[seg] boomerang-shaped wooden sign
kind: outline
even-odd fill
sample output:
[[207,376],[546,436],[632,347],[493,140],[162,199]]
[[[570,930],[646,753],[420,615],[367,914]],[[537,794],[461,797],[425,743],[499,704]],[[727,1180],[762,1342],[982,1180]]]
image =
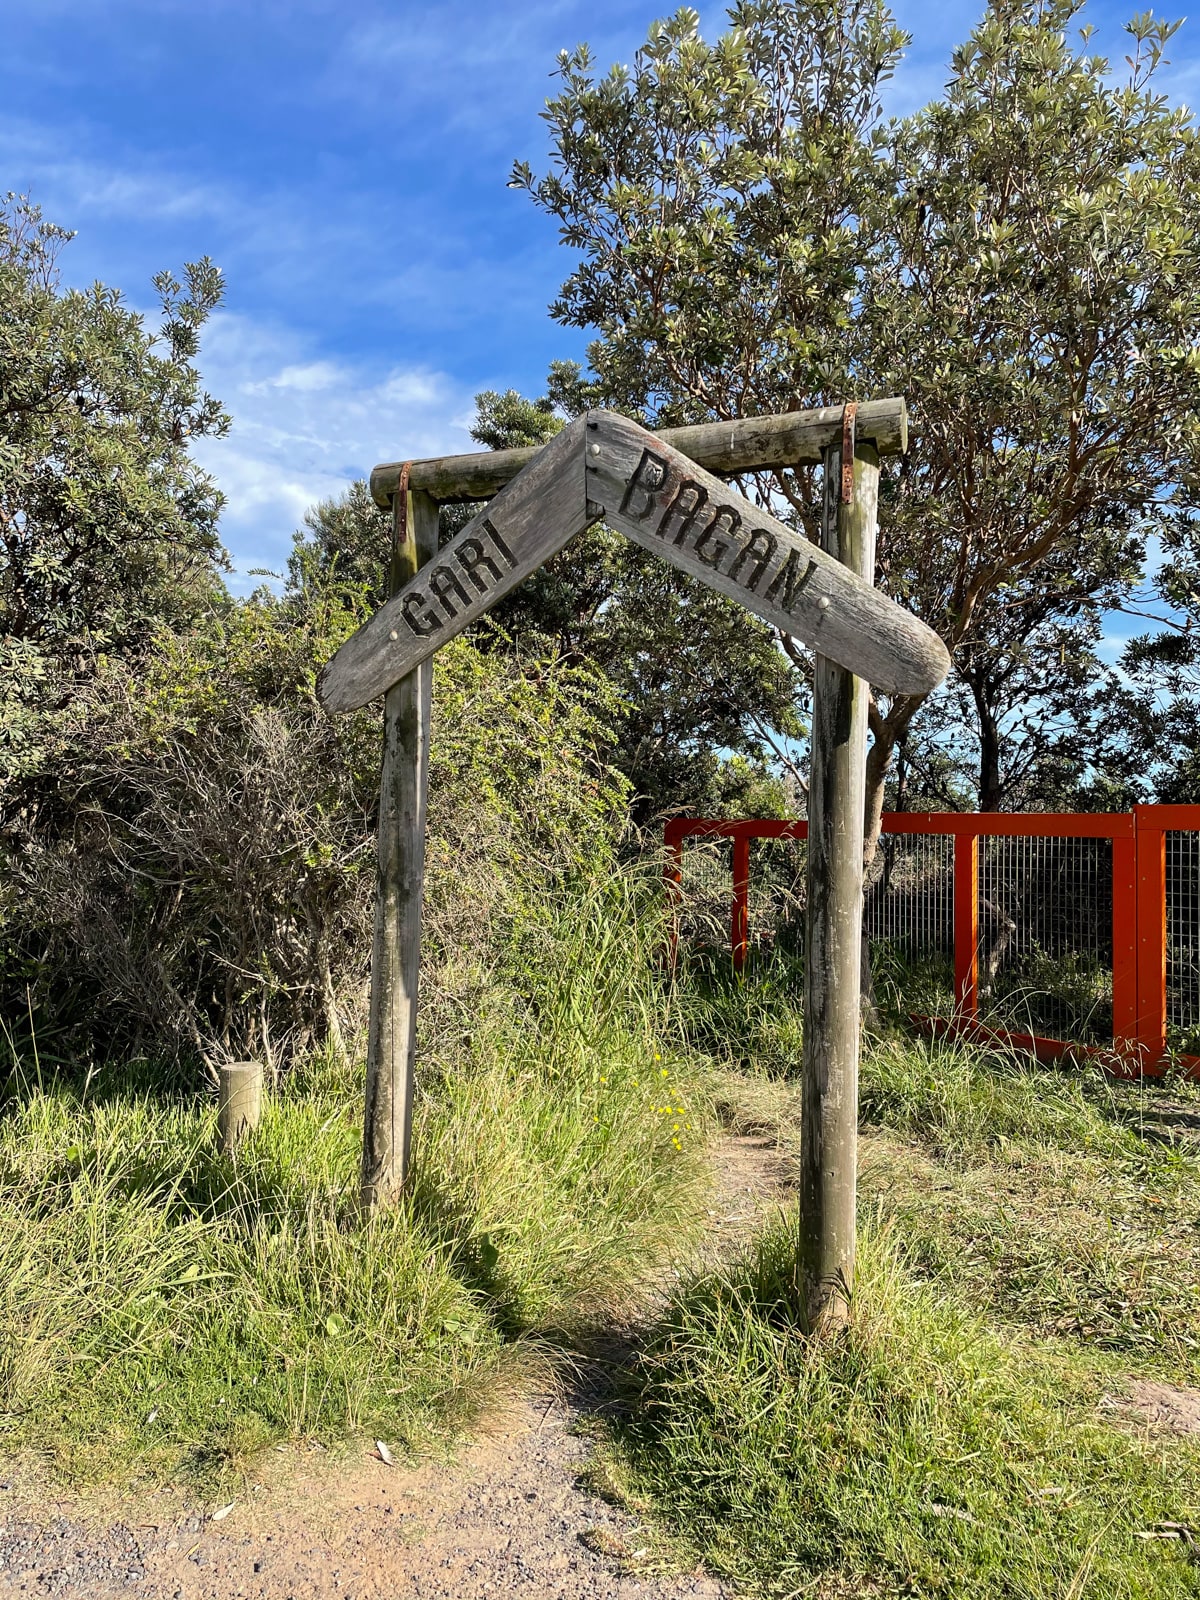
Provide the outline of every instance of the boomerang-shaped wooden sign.
[[594,410],[568,425],[536,455],[454,539],[340,648],[318,678],[318,696],[329,711],[346,712],[366,704],[425,661],[586,528],[601,518],[643,547],[663,557],[886,693],[925,694],[941,681],[949,667],[948,652],[935,632],[828,554],[745,499],[652,433],[616,413]]

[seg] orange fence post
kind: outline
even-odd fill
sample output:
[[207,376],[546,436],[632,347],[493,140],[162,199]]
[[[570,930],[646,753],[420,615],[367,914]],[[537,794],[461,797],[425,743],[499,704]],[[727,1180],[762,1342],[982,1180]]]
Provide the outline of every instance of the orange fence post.
[[1137,982],[1136,1037],[1141,1050],[1141,1068],[1145,1070],[1159,1065],[1166,1051],[1166,980],[1167,958],[1166,921],[1166,844],[1164,823],[1153,814],[1160,808],[1137,805],[1134,809],[1137,865]]
[[964,1020],[974,1021],[978,1011],[978,872],[979,840],[977,835],[961,833],[955,834],[953,849],[953,923],[956,1013]]
[[744,969],[748,951],[749,921],[749,875],[750,837],[748,833],[739,832],[733,839],[733,892],[731,926],[731,944],[735,971],[740,972]]
[[1137,1063],[1139,1057],[1138,1044],[1138,837],[1131,817],[1128,833],[1113,835],[1112,842],[1112,1030],[1114,1052]]

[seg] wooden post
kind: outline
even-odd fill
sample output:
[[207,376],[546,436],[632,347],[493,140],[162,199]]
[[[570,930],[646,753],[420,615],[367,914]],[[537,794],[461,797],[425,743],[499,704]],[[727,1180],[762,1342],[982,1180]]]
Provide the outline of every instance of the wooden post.
[[259,1061],[243,1061],[219,1066],[218,1132],[220,1148],[228,1156],[234,1156],[250,1133],[258,1127],[261,1117],[263,1094],[263,1068]]
[[[865,779],[869,684],[819,654],[815,657],[807,869],[808,890],[803,1055],[799,1262],[804,1316],[812,1332],[825,1332],[846,1322],[853,1285],[856,1242],[857,1141]],[[862,440],[854,448],[848,500],[842,496],[842,449],[825,451],[823,540],[826,550],[863,577],[873,582],[878,503],[879,457],[875,444]]]
[[[378,846],[378,875],[372,965],[361,1196],[364,1211],[395,1203],[408,1177],[419,973],[432,663],[429,659],[392,686],[385,695]],[[395,535],[388,589],[396,594],[437,551],[438,505],[426,492],[396,494],[393,512]]]
[[[706,470],[727,476],[758,468],[792,467],[802,462],[820,462],[825,449],[841,438],[844,407],[833,407],[727,420],[660,430],[653,436]],[[409,483],[434,495],[440,502],[490,500],[534,459],[541,446],[412,461]],[[906,453],[908,447],[907,404],[899,397],[863,402],[857,409],[858,434],[873,439],[880,454]],[[370,477],[370,492],[382,510],[390,507],[403,465],[398,461],[376,465]]]

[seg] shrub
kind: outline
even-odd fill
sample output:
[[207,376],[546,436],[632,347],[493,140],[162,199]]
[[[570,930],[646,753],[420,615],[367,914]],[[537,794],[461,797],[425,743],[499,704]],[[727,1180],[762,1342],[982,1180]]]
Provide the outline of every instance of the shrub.
[[[370,940],[379,750],[378,707],[335,721],[321,710],[313,692],[317,670],[361,618],[354,606],[326,592],[277,601],[267,594],[221,606],[185,636],[163,632],[141,663],[110,662],[72,711],[69,725],[43,776],[42,798],[19,818],[7,841],[8,886],[0,905],[5,1007],[10,1016],[29,1008],[44,1045],[57,1034],[71,1050],[126,1048],[191,1058],[257,1055],[278,1066],[308,1044],[341,1040],[362,1018]],[[623,789],[600,756],[613,710],[593,674],[552,660],[527,661],[459,639],[437,656],[430,774],[426,972],[435,1009],[440,979],[462,998],[503,958],[511,926],[528,912],[546,882],[607,859],[621,822]]]

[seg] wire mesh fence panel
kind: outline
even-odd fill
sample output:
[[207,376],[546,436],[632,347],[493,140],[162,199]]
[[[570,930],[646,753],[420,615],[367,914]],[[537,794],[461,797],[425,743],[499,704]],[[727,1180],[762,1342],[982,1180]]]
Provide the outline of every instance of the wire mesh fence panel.
[[752,848],[751,863],[750,932],[752,950],[756,944],[761,954],[776,951],[782,956],[797,959],[803,956],[806,897],[807,843],[801,839],[758,840]]
[[732,896],[732,841],[722,838],[689,840],[682,852],[681,875],[677,891],[677,924],[680,947],[697,951],[729,950],[730,938],[730,911]]
[[945,835],[883,835],[865,883],[864,928],[871,945],[872,981],[877,990],[888,992],[900,1008],[930,1016],[948,1016],[953,1006],[953,839]]
[[[956,1028],[976,1020],[1051,1061],[1082,1045],[1109,1061],[1114,1042],[1135,1069],[1159,1071],[1166,1052],[1200,1080],[1200,805],[1138,806],[1134,813],[987,817],[956,813],[885,816],[885,831],[865,883],[864,922],[876,1001],[919,1019],[945,1018]],[[806,844],[792,837],[793,824],[684,818],[668,825],[667,845],[682,869],[677,905],[681,948],[705,954],[701,966],[793,985],[802,976],[806,889]],[[748,903],[735,909],[734,862],[748,890]]]
[[[802,955],[805,906],[806,843],[802,840],[758,838],[751,843],[748,894],[748,955],[755,966],[777,953],[792,960]],[[730,954],[734,842],[726,837],[688,839],[682,851],[679,881],[675,889],[678,949],[695,955]]]
[[983,838],[980,842],[978,898],[979,940],[979,1020],[1010,1031],[1084,1042],[1104,1042],[1112,1038],[1112,843],[1104,838],[1020,836]]
[[1200,1053],[1200,833],[1167,831],[1165,835],[1167,968],[1167,1035],[1169,1048],[1188,1054]]

